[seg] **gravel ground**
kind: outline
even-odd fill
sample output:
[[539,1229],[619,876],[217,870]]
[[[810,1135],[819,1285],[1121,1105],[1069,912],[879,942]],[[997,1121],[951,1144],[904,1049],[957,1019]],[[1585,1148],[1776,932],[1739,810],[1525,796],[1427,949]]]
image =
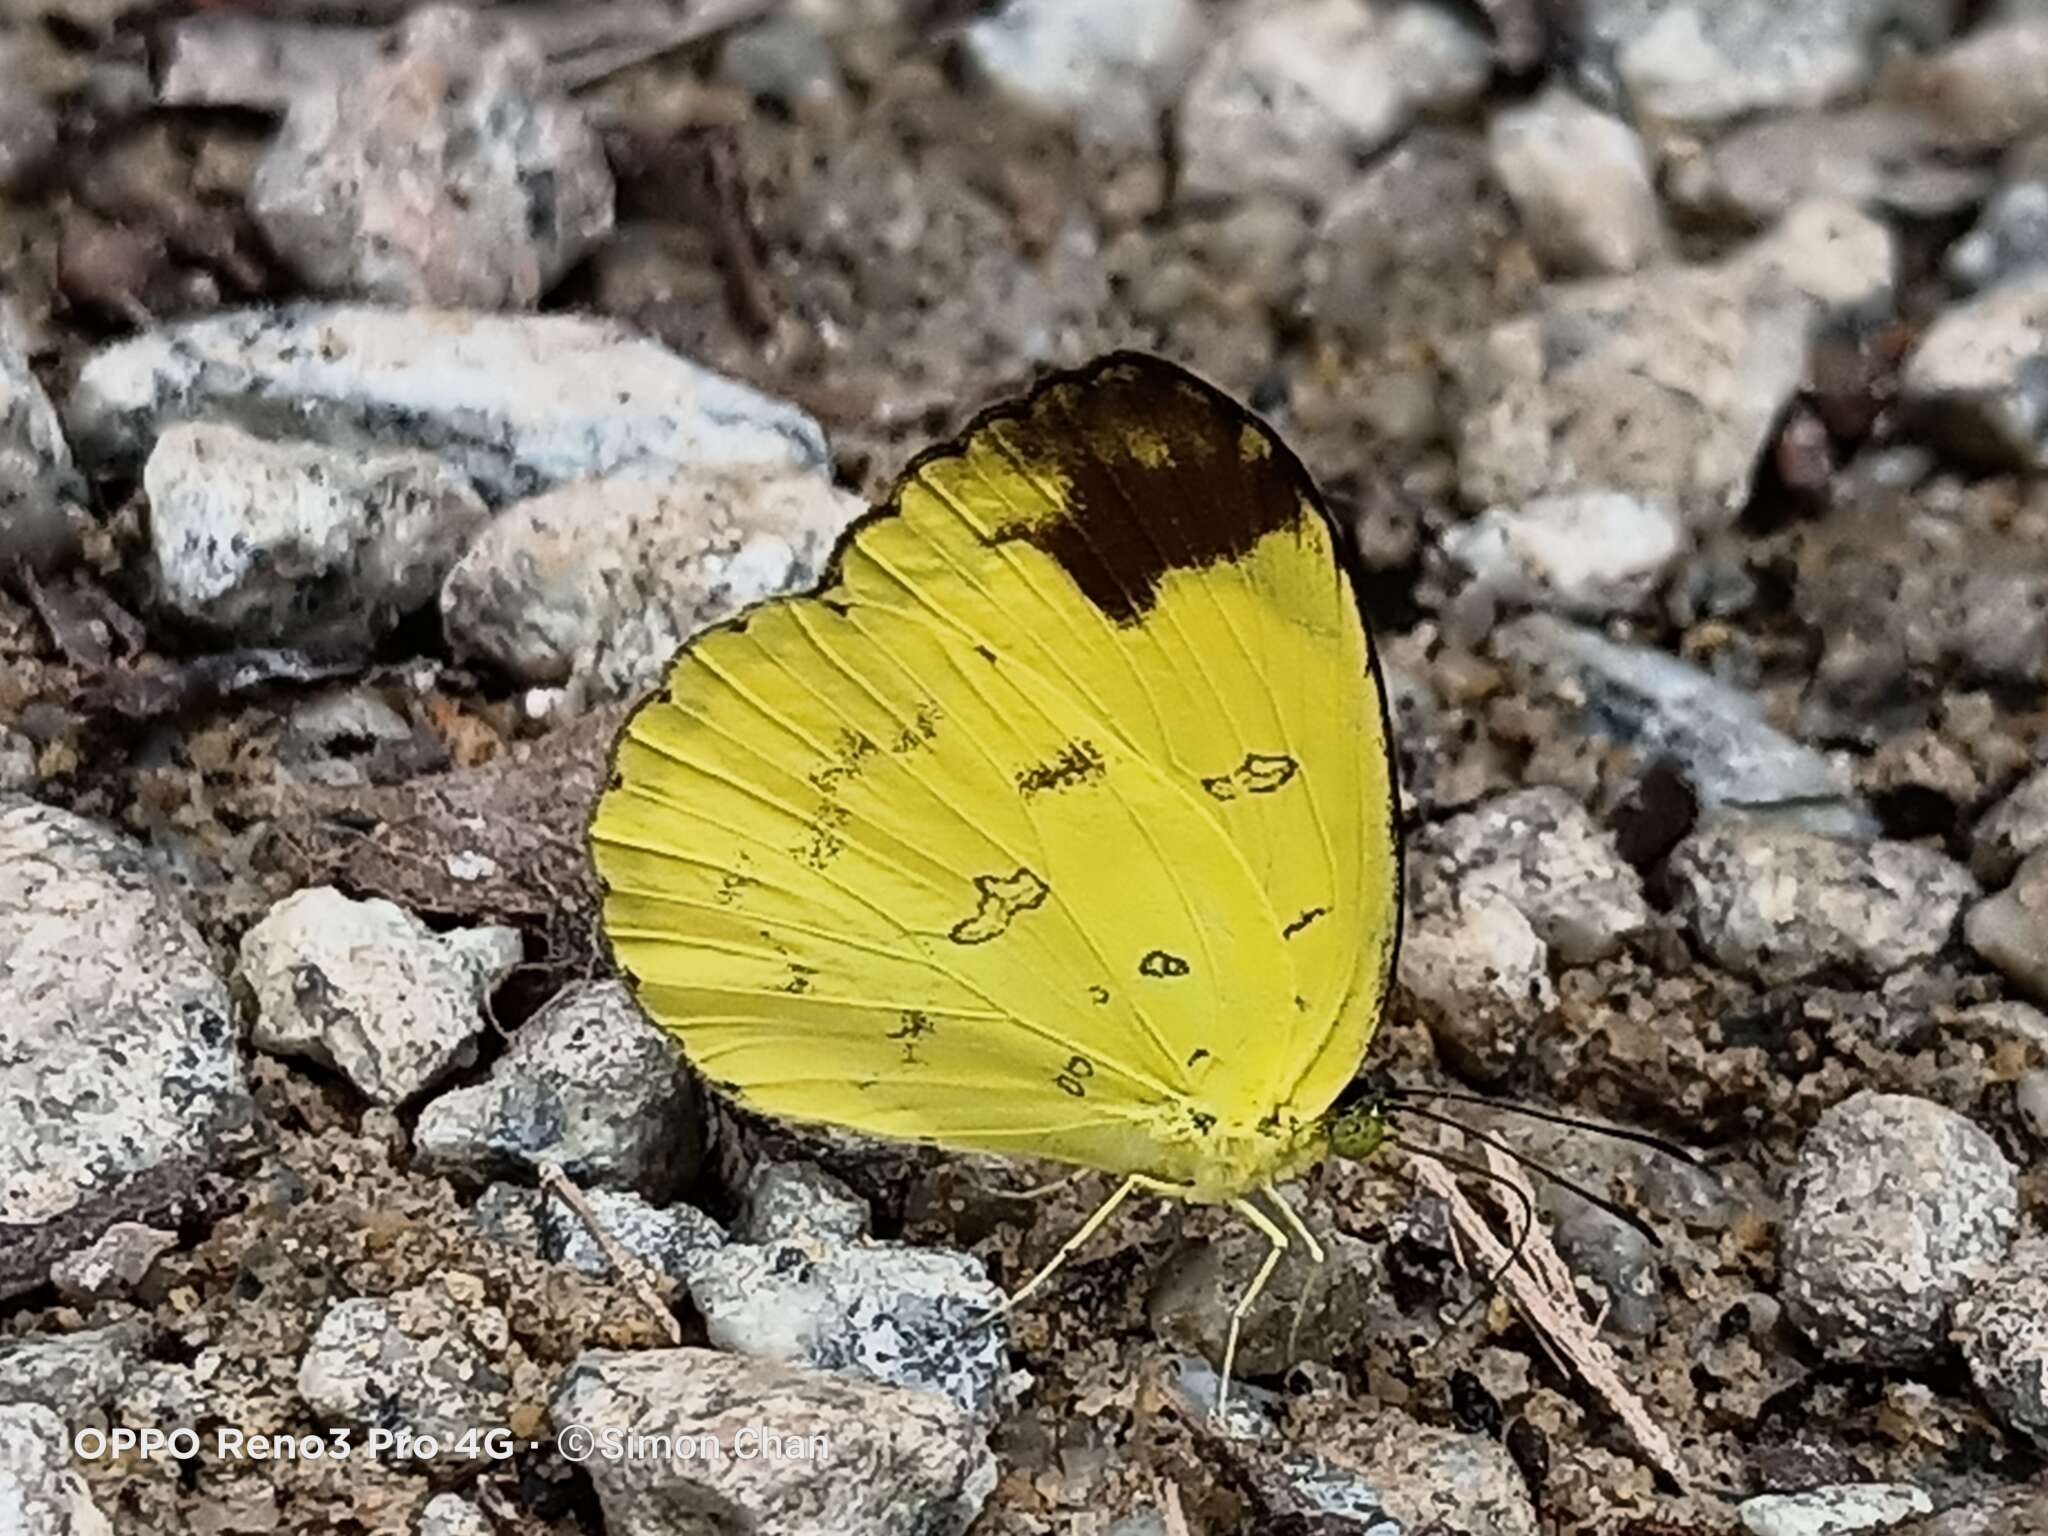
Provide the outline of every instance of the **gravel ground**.
[[[166,7],[115,0],[0,0],[0,1528],[12,1532],[1217,1536],[1230,1532],[1461,1536],[2025,1536],[2048,1521],[2048,9],[2036,0],[707,0],[412,11],[389,0]],[[1038,374],[1117,345],[1163,351],[1256,405],[1303,455],[1357,541],[1394,700],[1411,855],[1407,949],[1373,1058],[1408,1084],[1480,1091],[1670,1139],[1702,1162],[1470,1106],[1470,1117],[1655,1231],[1555,1183],[1535,1189],[1544,1252],[1489,1288],[1481,1233],[1499,1185],[1442,1183],[1409,1151],[1332,1169],[1298,1193],[1336,1261],[1320,1276],[1288,1265],[1246,1327],[1247,1388],[1228,1435],[1206,1423],[1229,1306],[1261,1248],[1212,1212],[1133,1205],[1042,1300],[992,1328],[984,1312],[1107,1192],[1096,1177],[1027,1198],[1052,1173],[744,1121],[703,1093],[604,971],[580,840],[611,732],[681,639],[758,598],[813,582],[840,532],[915,450]],[[565,1457],[568,1427],[712,1438],[721,1454]],[[191,1432],[168,1446],[102,1442],[121,1429]]]

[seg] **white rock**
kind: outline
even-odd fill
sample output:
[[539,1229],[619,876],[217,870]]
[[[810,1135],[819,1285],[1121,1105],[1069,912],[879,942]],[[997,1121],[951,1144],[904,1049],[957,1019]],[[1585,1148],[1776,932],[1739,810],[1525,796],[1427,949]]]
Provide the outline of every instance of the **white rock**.
[[276,904],[242,939],[238,976],[257,1002],[252,1041],[261,1049],[310,1059],[340,1071],[373,1102],[400,1105],[455,1066],[484,1026],[482,1007],[498,983],[522,959],[523,947],[516,929],[488,926],[436,934],[416,917],[385,900],[355,901],[329,886],[299,891]]
[[12,300],[0,294],[0,567],[21,558],[38,567],[55,563],[75,546],[87,490],[75,467],[57,413],[30,365],[30,339]]
[[309,306],[229,312],[158,329],[112,345],[87,360],[65,408],[75,448],[93,466],[122,471],[140,466],[161,430],[175,421],[198,419],[236,422],[259,432],[288,421],[293,436],[345,446],[418,447],[437,454],[495,504],[578,479],[617,475],[664,481],[689,468],[741,463],[815,469],[826,463],[825,441],[816,423],[796,408],[688,361],[621,325],[570,315],[500,316],[469,312]]
[[2022,861],[2039,849],[2048,846],[2048,767],[2037,770],[2015,787],[1979,821],[1972,834],[1971,863],[1973,873],[1989,888],[2008,882]]
[[992,1423],[1015,1397],[1004,1328],[989,1325],[988,1313],[1003,1300],[979,1261],[965,1254],[887,1243],[828,1244],[784,1241],[765,1245],[733,1244],[698,1258],[688,1278],[693,1301],[705,1319],[707,1338],[716,1347],[763,1359],[845,1373],[937,1394]]
[[10,1536],[110,1536],[114,1528],[94,1502],[83,1478],[74,1467],[65,1422],[48,1409],[35,1404],[0,1406],[0,1507]]
[[1900,842],[1846,843],[1783,827],[1724,824],[1703,829],[1685,840],[1671,855],[1667,872],[1675,905],[1709,954],[1722,965],[1775,986],[1838,969],[1872,980],[1930,959],[1946,948],[1965,904],[1977,893],[1968,871],[1932,849]]
[[1975,227],[1950,247],[1943,260],[1943,270],[1952,285],[1964,292],[1979,292],[1995,286],[2019,274],[2048,266],[2048,179],[2037,174],[2002,186],[1984,207]]
[[298,94],[249,187],[250,211],[274,247],[314,290],[399,304],[529,309],[571,266],[611,231],[613,184],[601,141],[576,105],[546,87],[542,52],[521,30],[459,7],[436,4],[415,12],[395,32],[391,48],[367,74],[338,76],[331,86]]
[[1515,205],[1530,243],[1548,271],[1563,275],[1628,273],[1649,264],[1665,250],[1665,235],[1649,157],[1640,138],[1625,122],[1595,109],[1562,87],[1554,86],[1530,102],[1495,113],[1490,125],[1489,141],[1493,170]]
[[470,483],[425,451],[351,451],[315,443],[263,441],[233,426],[186,422],[161,435],[144,469],[154,581],[160,602],[183,617],[243,644],[258,645],[302,641],[366,650],[407,615],[430,602],[471,536],[490,516]]
[[421,1512],[416,1536],[496,1536],[496,1528],[479,1507],[454,1493],[442,1493],[431,1498]]
[[0,799],[0,1062],[0,1273],[0,1299],[44,1282],[49,1264],[96,1240],[115,1219],[182,1215],[199,1179],[241,1148],[252,1111],[237,1050],[235,1010],[225,982],[214,972],[205,941],[134,843],[67,811],[9,797]]
[[1933,1509],[1932,1501],[1924,1491],[1906,1484],[1839,1484],[1790,1494],[1769,1494],[1746,1499],[1736,1509],[1745,1529],[1755,1536],[1851,1536],[1857,1532],[1882,1530]]
[[557,1164],[573,1181],[634,1188],[658,1202],[673,1198],[694,1173],[703,1142],[695,1092],[677,1047],[644,1019],[623,983],[611,981],[567,986],[517,1031],[485,1081],[441,1095],[422,1109],[413,1137],[421,1170],[456,1175],[480,1182],[515,1168],[536,1171],[545,1163]]
[[1868,309],[1889,297],[1893,243],[1886,229],[1846,205],[1801,205],[1768,236],[1716,267],[1674,267],[1550,288],[1537,313],[1509,320],[1451,350],[1448,358],[1468,403],[1458,426],[1460,484],[1466,501],[1476,505],[1518,504],[1565,491],[1610,491],[1664,501],[1696,528],[1726,527],[1746,502],[1756,464],[1806,374],[1810,334],[1830,312]]
[[1903,397],[1945,449],[1964,458],[1996,466],[2023,469],[2048,468],[2048,270],[2024,273],[1971,301],[1946,310],[1924,334],[1903,371]]
[[[592,1455],[586,1464],[610,1536],[676,1536],[678,1510],[717,1509],[733,1529],[806,1536],[915,1531],[921,1536],[962,1536],[995,1486],[997,1471],[981,1425],[961,1409],[934,1394],[700,1349],[587,1352],[570,1368],[550,1404],[556,1430],[668,1436],[705,1454],[616,1458]],[[759,1439],[764,1427],[783,1439],[771,1448]]]
[[1178,118],[1181,191],[1192,197],[1227,197],[1270,188],[1319,202],[1350,177],[1360,158],[1392,140],[1422,110],[1463,106],[1479,97],[1492,73],[1487,39],[1446,10],[1419,0],[1379,6],[1364,0],[1291,0],[1281,5],[1247,9],[1242,21],[1207,52],[1184,93]]
[[1106,143],[1144,145],[1157,140],[1160,112],[1175,99],[1205,39],[1206,21],[1194,0],[1128,0],[1109,6],[1094,0],[1010,0],[1002,8],[969,24],[963,36],[968,59],[989,83],[1023,106],[1072,121],[1085,136]]
[[485,1431],[504,1422],[509,1381],[491,1364],[509,1339],[510,1327],[502,1311],[464,1293],[460,1300],[443,1286],[427,1285],[384,1297],[358,1297],[337,1302],[326,1311],[301,1361],[297,1379],[299,1393],[323,1423],[364,1429],[376,1426],[406,1430],[416,1437],[432,1436],[439,1444],[437,1454],[420,1460],[469,1460],[454,1445],[469,1430]]
[[1467,898],[1452,896],[1420,907],[1406,920],[1398,959],[1396,983],[1408,1009],[1421,1019],[1462,1069],[1483,1080],[1497,1080],[1511,1069],[1538,1025],[1556,1008],[1557,996],[1549,975],[1549,949],[1526,917],[1498,895],[1480,894]]
[[635,694],[658,681],[682,641],[760,599],[815,584],[845,526],[863,510],[861,503],[815,475],[775,470],[709,470],[682,473],[671,481],[595,480],[573,484],[507,508],[480,535],[447,578],[441,601],[445,629],[458,652],[488,660],[528,685],[556,685],[578,680],[592,696]]
[[1872,76],[1880,33],[1895,18],[1898,0],[1803,0],[1798,5],[1766,0],[1588,0],[1580,26],[1595,49],[1611,50],[1615,74],[1640,118],[1696,123],[1719,122],[1760,110],[1818,106],[1858,91]]
[[177,1246],[177,1234],[131,1221],[113,1223],[90,1247],[70,1255],[51,1267],[51,1278],[61,1294],[73,1302],[88,1302],[122,1295],[138,1286],[147,1276],[156,1259]]
[[1492,507],[1474,521],[1448,530],[1441,541],[1445,552],[1490,593],[1504,599],[1591,616],[1638,609],[1648,602],[1690,541],[1677,514],[1661,502],[1613,492],[1590,491],[1538,497],[1519,507]]
[[1613,841],[1578,800],[1560,787],[1537,786],[1497,796],[1475,809],[1419,830],[1409,843],[1418,883],[1426,888],[1425,899],[1502,899],[1524,915],[1544,942],[1568,965],[1583,965],[1614,956],[1652,925],[1652,916],[1637,872],[1621,859]]

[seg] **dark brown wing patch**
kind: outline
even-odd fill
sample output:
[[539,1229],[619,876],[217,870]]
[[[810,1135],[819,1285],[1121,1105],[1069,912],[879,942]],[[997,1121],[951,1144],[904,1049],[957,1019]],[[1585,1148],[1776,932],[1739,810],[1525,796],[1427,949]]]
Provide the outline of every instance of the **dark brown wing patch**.
[[[963,458],[992,456],[1010,473],[1044,492],[1029,512],[991,530],[996,540],[1024,540],[1052,556],[1098,609],[1118,624],[1135,624],[1150,609],[1166,572],[1201,568],[1243,556],[1264,536],[1318,516],[1312,483],[1297,459],[1249,412],[1184,370],[1158,359],[1122,353],[1079,375],[1061,375],[1021,402],[983,417],[949,454]],[[912,473],[942,484],[949,476],[944,454],[915,465]]]

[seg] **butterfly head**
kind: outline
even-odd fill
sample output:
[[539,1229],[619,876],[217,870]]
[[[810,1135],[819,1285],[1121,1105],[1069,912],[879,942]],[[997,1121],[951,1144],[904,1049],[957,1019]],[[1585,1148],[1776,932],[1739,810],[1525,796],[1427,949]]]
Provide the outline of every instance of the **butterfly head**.
[[1385,1144],[1392,1130],[1389,1117],[1392,1095],[1388,1085],[1371,1079],[1354,1081],[1347,1087],[1321,1121],[1331,1155],[1351,1160],[1363,1160],[1371,1157]]

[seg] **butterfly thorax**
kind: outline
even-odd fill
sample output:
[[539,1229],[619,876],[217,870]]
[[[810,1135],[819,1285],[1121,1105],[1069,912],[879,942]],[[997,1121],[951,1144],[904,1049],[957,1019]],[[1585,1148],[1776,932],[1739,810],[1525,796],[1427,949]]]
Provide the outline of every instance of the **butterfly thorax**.
[[1325,1156],[1330,1148],[1319,1123],[1283,1110],[1255,1123],[1233,1124],[1196,1114],[1151,1132],[1164,1156],[1159,1167],[1146,1172],[1185,1190],[1188,1199],[1204,1203],[1225,1203],[1261,1188],[1295,1178],[1309,1170]]

